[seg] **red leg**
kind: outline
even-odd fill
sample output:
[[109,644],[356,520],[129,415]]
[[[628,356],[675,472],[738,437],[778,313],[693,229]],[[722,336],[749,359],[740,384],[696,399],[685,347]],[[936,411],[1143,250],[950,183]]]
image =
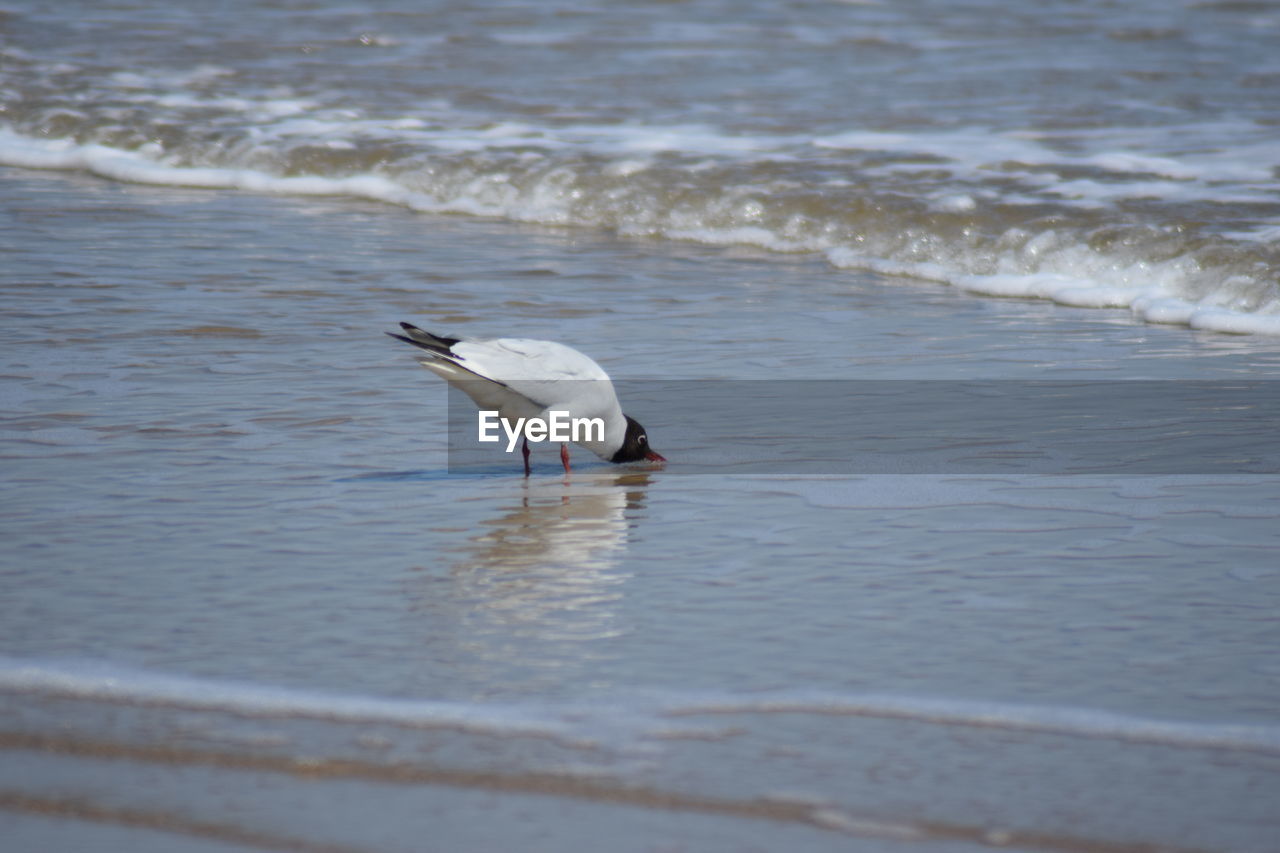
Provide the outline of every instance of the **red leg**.
[[571,469],[569,458],[569,453],[567,447],[567,443],[562,443],[561,445],[560,454],[565,473],[569,473]]
[[522,452],[524,463],[524,468],[525,476],[529,477],[531,473],[531,469],[529,460],[530,452],[528,445],[527,438],[525,438],[522,444]]

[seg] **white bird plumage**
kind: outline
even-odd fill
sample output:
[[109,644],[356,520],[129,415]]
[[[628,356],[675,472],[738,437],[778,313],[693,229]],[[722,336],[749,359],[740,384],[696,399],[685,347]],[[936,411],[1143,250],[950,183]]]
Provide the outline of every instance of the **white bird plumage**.
[[[402,321],[403,334],[387,333],[429,353],[418,362],[469,396],[481,410],[497,410],[500,417],[514,423],[521,418],[548,418],[551,411],[564,412],[571,418],[600,418],[604,425],[603,439],[576,442],[605,460],[617,463],[643,460],[666,461],[648,447],[647,436],[640,424],[622,412],[610,377],[593,359],[570,347],[553,341],[519,338],[474,339],[441,337]],[[570,470],[566,445],[561,444],[561,459],[566,471]],[[527,440],[523,447],[526,475],[529,471]]]

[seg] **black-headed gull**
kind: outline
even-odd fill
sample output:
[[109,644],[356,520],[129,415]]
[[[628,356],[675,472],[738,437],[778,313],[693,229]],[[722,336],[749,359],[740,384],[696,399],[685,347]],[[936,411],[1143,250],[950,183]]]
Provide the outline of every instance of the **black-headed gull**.
[[[419,359],[419,363],[468,395],[484,413],[496,411],[514,444],[511,424],[527,424],[536,418],[546,425],[549,416],[561,418],[560,424],[581,420],[599,422],[600,429],[585,428],[580,436],[576,430],[572,440],[609,462],[666,461],[649,447],[644,427],[621,411],[610,377],[593,359],[565,345],[551,341],[516,338],[476,339],[440,337],[402,321],[404,335],[388,332],[391,336],[427,351],[431,355]],[[528,439],[533,433],[526,430],[522,447],[526,477],[530,473]],[[560,453],[565,472],[570,470],[567,443],[560,441]]]

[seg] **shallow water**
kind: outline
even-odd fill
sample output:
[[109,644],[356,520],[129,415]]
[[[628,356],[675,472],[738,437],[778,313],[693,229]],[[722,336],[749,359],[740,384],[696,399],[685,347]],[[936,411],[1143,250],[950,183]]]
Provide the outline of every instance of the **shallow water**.
[[[18,4],[0,15],[0,593],[0,832],[13,850],[808,850],[1267,851],[1275,847],[1280,708],[1276,338],[1275,9],[1258,3],[1128,4],[874,3],[473,5],[452,0],[423,9],[245,2],[159,10],[122,4]],[[567,477],[554,450],[537,449],[528,480],[515,456],[458,445],[455,400],[387,332],[403,319],[443,333],[560,339],[599,359],[668,464],[612,467],[579,450]]]
[[[442,385],[382,332],[403,317],[431,328],[555,337],[594,353],[616,377],[756,377],[1234,379],[1274,376],[1280,348],[1266,340],[1145,326],[1123,313],[979,299],[942,286],[834,274],[814,260],[412,214],[377,205],[127,186],[65,175],[6,172],[4,369],[3,662],[6,831],[37,846],[73,838],[255,848],[416,849],[426,820],[445,849],[504,849],[535,826],[529,849],[553,850],[615,832],[619,851],[690,843],[708,849],[832,849],[856,837],[869,848],[1118,849],[1139,841],[1190,849],[1264,850],[1273,836],[1277,705],[1277,483],[1274,475],[988,476],[689,473],[722,457],[679,415],[636,398],[666,468],[616,468],[581,456],[566,479],[553,452],[535,454],[535,477],[520,478],[518,462],[451,472]],[[795,459],[795,436],[756,436],[754,453]]]

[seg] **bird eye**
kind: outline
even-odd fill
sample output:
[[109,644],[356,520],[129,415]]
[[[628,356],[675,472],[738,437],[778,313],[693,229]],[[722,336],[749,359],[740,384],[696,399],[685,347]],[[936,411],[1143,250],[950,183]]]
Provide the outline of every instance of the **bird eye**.
[[647,443],[647,438],[646,434],[641,433],[638,438],[638,442],[642,444]]

